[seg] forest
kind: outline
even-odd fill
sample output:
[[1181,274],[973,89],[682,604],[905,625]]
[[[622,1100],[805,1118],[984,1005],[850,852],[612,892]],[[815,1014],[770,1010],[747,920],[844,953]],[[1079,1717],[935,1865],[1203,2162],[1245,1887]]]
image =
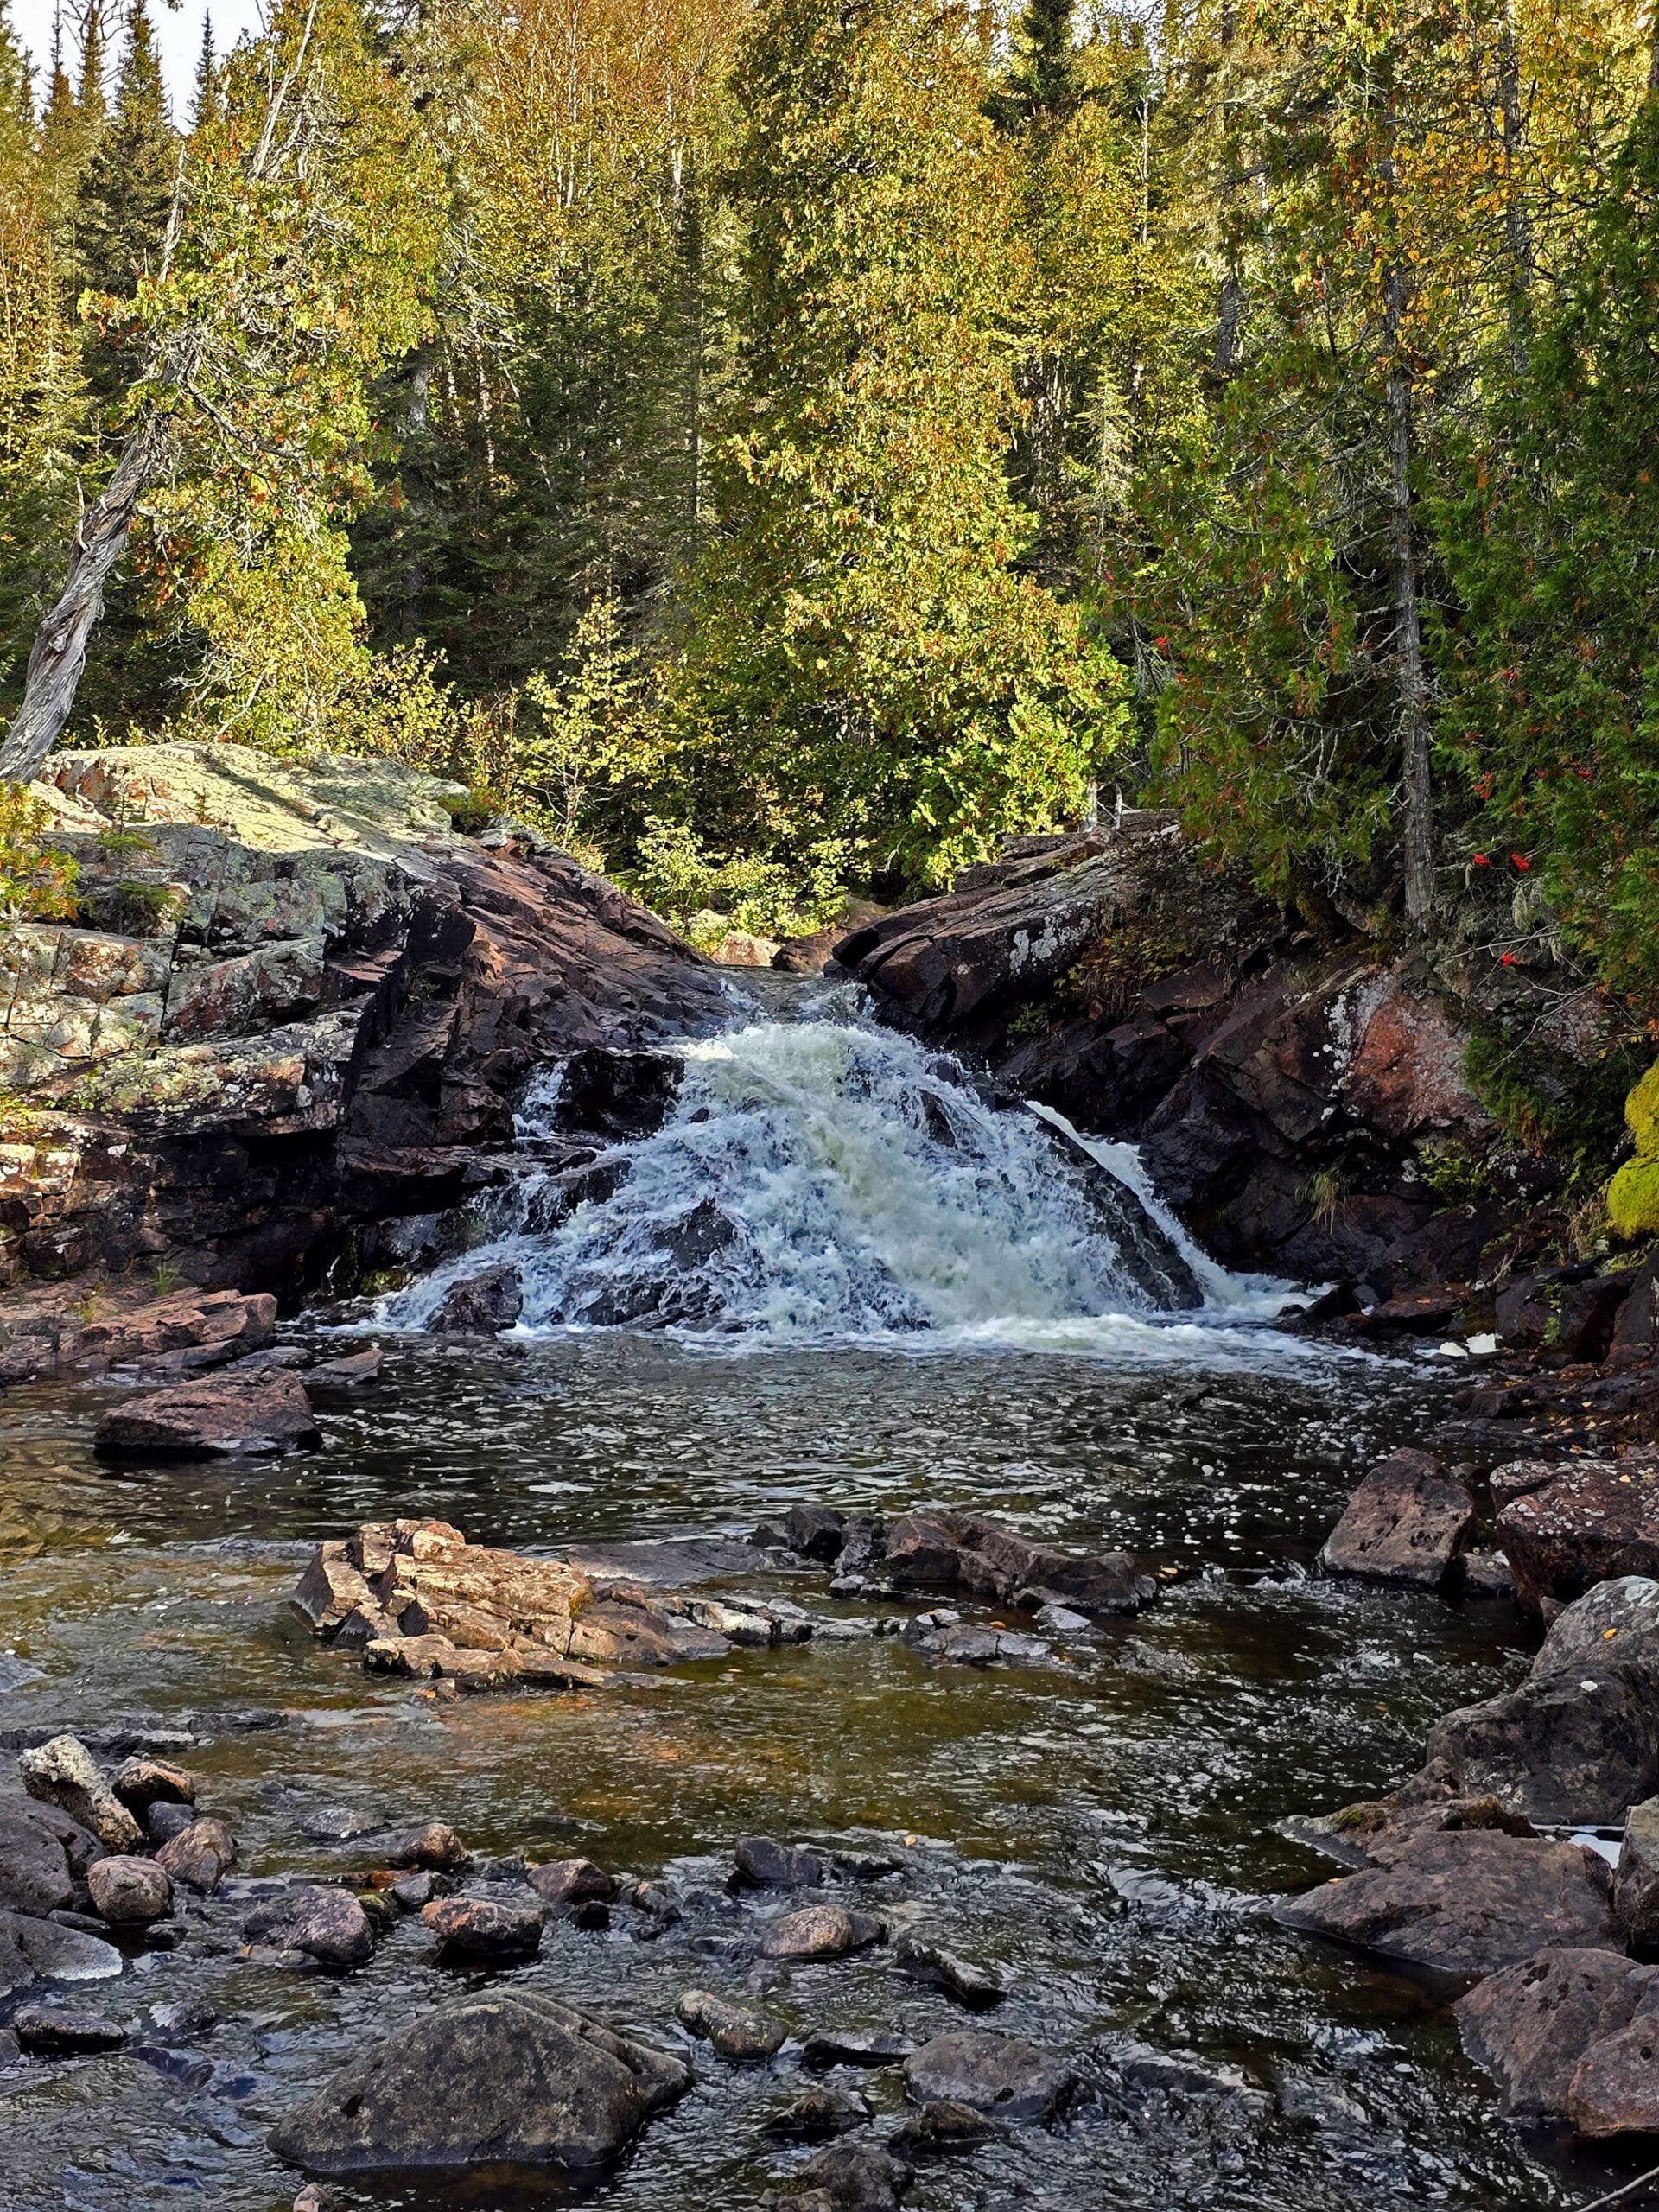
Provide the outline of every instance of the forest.
[[[0,772],[26,782],[52,747],[178,739],[396,755],[465,783],[474,810],[508,810],[670,913],[781,931],[943,884],[1002,841],[1153,802],[1328,938],[1344,930],[1406,944],[1469,891],[1488,889],[1493,945],[1547,925],[1641,1029],[1658,987],[1659,583],[1659,33],[1630,0],[1031,1],[1014,16],[934,0],[552,0],[276,3],[265,36],[202,58],[188,115],[169,113],[144,0],[88,0],[63,22],[44,101],[0,17],[0,686],[10,728]],[[54,606],[74,634],[31,684],[30,644]]]

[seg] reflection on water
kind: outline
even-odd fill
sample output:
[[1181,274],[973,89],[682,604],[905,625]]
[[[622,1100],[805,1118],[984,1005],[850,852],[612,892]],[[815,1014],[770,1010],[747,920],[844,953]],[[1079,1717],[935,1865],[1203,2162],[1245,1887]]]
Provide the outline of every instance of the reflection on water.
[[[907,1867],[868,1893],[886,1910],[918,1909],[956,1949],[1010,1968],[1015,1992],[995,2024],[1089,2056],[1122,2035],[1240,2069],[1274,2100],[1104,2096],[1065,2122],[922,2171],[908,2202],[923,2212],[1260,2206],[1277,2212],[1556,2203],[1593,2194],[1586,2171],[1563,2178],[1496,2123],[1491,2089],[1459,2060],[1444,2012],[1410,1983],[1313,1949],[1263,1924],[1254,1901],[1322,1871],[1273,1831],[1287,1814],[1339,1804],[1397,1776],[1439,1712],[1489,1694],[1522,1667],[1516,1633],[1492,1611],[1310,1580],[1306,1570],[1357,1463],[1431,1414],[1418,1376],[1387,1363],[1308,1360],[1259,1372],[983,1351],[798,1350],[741,1357],[651,1337],[589,1333],[494,1350],[399,1340],[370,1389],[320,1398],[327,1448],[269,1466],[100,1471],[86,1442],[105,1393],[39,1386],[0,1399],[6,1471],[0,1515],[5,1596],[0,1727],[257,1707],[280,1709],[281,1729],[223,1731],[188,1758],[244,1842],[238,1878],[374,1864],[373,1848],[308,1840],[321,1813],[450,1819],[480,1852],[583,1853],[642,1873],[668,1870],[688,1899],[685,1920],[657,1942],[556,1926],[526,1977],[670,2039],[676,1996],[693,1983],[740,1994],[749,1962],[745,1912],[721,1888],[733,1839],[749,1831],[897,1840]],[[485,1698],[436,1708],[318,1648],[283,1603],[308,1544],[363,1518],[434,1513],[498,1544],[744,1529],[796,1499],[896,1509],[924,1497],[976,1503],[1064,1544],[1113,1543],[1182,1573],[1154,1609],[1049,1671],[991,1675],[936,1669],[893,1639],[820,1643],[651,1678],[589,1697]],[[271,2120],[342,2054],[460,1982],[430,1966],[419,1927],[408,1923],[348,1981],[288,1976],[234,1960],[245,1902],[229,1895],[179,1954],[137,1957],[121,1983],[81,1993],[124,2019],[178,1994],[207,1994],[221,2023],[199,2046],[214,2073],[193,2089],[128,2054],[39,2069],[5,2088],[0,2208],[136,2212],[191,2201],[220,2212],[277,2212],[299,2185],[262,2147]],[[698,2047],[699,2087],[601,2190],[619,2212],[752,2206],[791,2165],[759,2129],[796,2080],[788,2052],[771,2069],[729,2069]],[[918,2038],[962,2022],[945,1998],[898,1979],[880,1952],[796,1974],[766,1998],[801,2034],[827,2024],[897,2025]],[[742,1583],[851,1619],[818,1574],[754,1575]],[[342,2205],[437,2202],[391,2187],[341,2193]],[[900,2101],[894,2075],[860,2082],[879,2110]],[[468,2201],[503,2209],[512,2200],[492,2184]]]

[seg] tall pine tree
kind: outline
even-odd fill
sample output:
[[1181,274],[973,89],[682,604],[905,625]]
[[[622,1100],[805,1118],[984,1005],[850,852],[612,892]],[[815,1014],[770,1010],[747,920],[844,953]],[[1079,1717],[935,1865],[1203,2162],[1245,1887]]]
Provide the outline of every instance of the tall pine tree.
[[74,232],[75,250],[84,281],[92,291],[130,299],[142,275],[154,271],[164,238],[175,183],[177,148],[145,0],[129,0],[128,38],[113,113],[95,147],[79,181]]

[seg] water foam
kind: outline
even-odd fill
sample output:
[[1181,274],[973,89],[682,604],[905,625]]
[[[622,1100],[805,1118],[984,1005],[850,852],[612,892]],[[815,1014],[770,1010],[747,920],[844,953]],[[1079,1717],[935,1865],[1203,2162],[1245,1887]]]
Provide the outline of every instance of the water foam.
[[[527,1176],[496,1236],[385,1303],[382,1323],[422,1327],[454,1281],[499,1260],[518,1265],[524,1289],[521,1332],[632,1324],[777,1343],[899,1338],[916,1345],[998,1344],[1191,1358],[1219,1324],[1268,1316],[1288,1299],[1290,1287],[1230,1275],[1202,1253],[1149,1187],[1134,1149],[1079,1138],[1061,1116],[1000,1108],[979,1096],[959,1065],[906,1037],[850,1019],[828,1001],[797,1021],[763,1019],[680,1048],[686,1070],[677,1103],[661,1129],[604,1155],[626,1169],[613,1192],[543,1227],[537,1179]],[[519,1119],[525,1134],[545,1133],[556,1104],[556,1072],[528,1093]],[[1084,1159],[1070,1156],[1043,1123],[1060,1128]]]

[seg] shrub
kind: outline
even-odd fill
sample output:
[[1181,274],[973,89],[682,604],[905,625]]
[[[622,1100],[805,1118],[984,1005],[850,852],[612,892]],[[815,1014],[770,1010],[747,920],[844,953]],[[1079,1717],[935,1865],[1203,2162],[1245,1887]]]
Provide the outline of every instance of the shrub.
[[73,919],[77,911],[75,892],[79,865],[70,855],[44,842],[51,823],[51,812],[44,802],[21,785],[0,783],[0,916],[13,919]]

